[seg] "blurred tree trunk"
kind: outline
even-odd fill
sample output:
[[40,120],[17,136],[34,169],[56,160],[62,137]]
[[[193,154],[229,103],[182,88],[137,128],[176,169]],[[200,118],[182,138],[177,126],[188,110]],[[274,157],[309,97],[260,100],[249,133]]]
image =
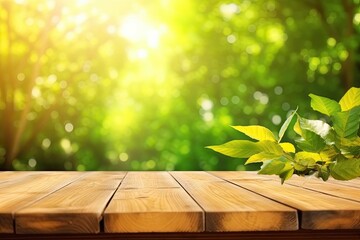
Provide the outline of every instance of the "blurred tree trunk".
[[11,170],[12,166],[12,158],[11,153],[13,148],[14,134],[14,115],[15,111],[14,107],[14,83],[15,85],[13,70],[13,62],[12,55],[10,52],[12,48],[13,36],[11,33],[11,5],[9,1],[3,2],[3,6],[7,13],[6,20],[6,30],[8,34],[8,39],[7,46],[8,52],[7,57],[3,65],[3,70],[4,76],[3,80],[1,84],[3,100],[5,104],[5,108],[3,111],[3,116],[4,118],[2,127],[4,136],[3,136],[5,144],[5,156],[3,165],[1,168],[4,170]]
[[40,75],[41,65],[41,58],[45,53],[49,45],[49,31],[55,26],[57,22],[53,21],[53,17],[60,14],[59,1],[56,1],[56,4],[53,10],[49,14],[44,28],[40,30],[36,40],[40,47],[37,49],[32,49],[30,41],[28,43],[29,47],[28,51],[25,55],[23,61],[28,61],[31,54],[34,53],[37,55],[37,60],[34,64],[29,78],[26,82],[24,93],[25,97],[24,108],[19,111],[16,110],[15,103],[15,92],[18,88],[18,83],[15,71],[17,69],[22,65],[22,62],[15,62],[12,55],[14,37],[16,34],[12,25],[11,15],[12,17],[11,1],[4,1],[2,4],[7,13],[6,20],[6,29],[8,38],[7,49],[8,49],[6,62],[4,65],[7,73],[1,84],[5,104],[4,115],[3,129],[5,145],[5,154],[4,161],[1,167],[2,170],[12,170],[13,168],[12,163],[22,149],[23,142],[25,142],[24,146],[28,146],[30,141],[34,140],[34,136],[42,129],[49,116],[51,108],[44,112],[44,117],[37,119],[38,123],[36,128],[32,129],[33,133],[31,133],[29,139],[23,139],[23,134],[28,124],[28,120],[27,117],[31,110],[33,105],[32,92],[36,79]]

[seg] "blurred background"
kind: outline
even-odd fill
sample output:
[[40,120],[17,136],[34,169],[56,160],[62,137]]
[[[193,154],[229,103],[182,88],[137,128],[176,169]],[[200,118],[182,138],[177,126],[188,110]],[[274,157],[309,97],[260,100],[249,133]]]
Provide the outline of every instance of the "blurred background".
[[[350,86],[359,86],[360,62],[360,0],[301,0],[297,1],[279,0],[180,0],[131,0],[0,0],[0,170],[235,170],[254,169],[259,166],[244,167],[244,159],[231,159],[203,147],[246,137],[232,129],[229,125],[263,125],[277,132],[291,110],[299,106],[299,113],[308,118],[317,117],[311,109],[308,94],[313,93],[338,100]],[[294,137],[290,130],[285,138]]]

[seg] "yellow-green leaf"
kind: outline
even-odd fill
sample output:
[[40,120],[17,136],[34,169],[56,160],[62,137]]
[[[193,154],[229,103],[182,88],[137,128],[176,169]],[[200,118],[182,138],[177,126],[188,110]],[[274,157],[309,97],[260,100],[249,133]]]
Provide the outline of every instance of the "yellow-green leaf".
[[298,135],[302,136],[302,131],[300,126],[299,117],[294,125],[293,129]]
[[286,165],[286,161],[281,157],[281,158],[269,160],[265,161],[261,167],[261,168],[258,173],[259,174],[269,175],[276,174],[278,175],[282,173]]
[[263,152],[274,153],[272,154],[282,155],[283,151],[283,150],[280,145],[276,142],[265,140],[257,142],[257,145],[261,148]]
[[339,153],[337,149],[334,145],[330,145],[332,146],[328,146],[325,148],[319,153],[322,160],[323,161],[332,161]]
[[288,142],[283,142],[285,143],[279,143],[279,144],[284,151],[284,152],[288,152],[295,153],[295,149],[294,145]]
[[247,160],[245,164],[248,164],[258,162],[262,162],[268,160],[274,159],[275,158],[279,158],[280,156],[280,155],[272,153],[266,152],[260,152],[260,153],[253,155]]
[[353,108],[348,111],[339,112],[334,114],[332,117],[333,123],[333,127],[336,133],[341,137],[345,138],[349,138],[356,137],[359,129],[360,115],[360,106]]
[[340,107],[339,103],[331,99],[324,97],[318,96],[313,94],[309,94],[309,95],[311,98],[311,106],[314,110],[327,115],[330,116],[335,113],[341,111],[341,107]]
[[320,154],[311,152],[301,151],[303,152],[299,152],[295,154],[295,158],[296,160],[307,159],[314,159],[316,161],[320,161],[321,159],[321,158]]
[[312,158],[308,158],[304,159],[300,159],[296,162],[294,164],[294,168],[299,171],[304,171],[309,168],[311,169],[315,167],[316,161]]
[[255,154],[262,152],[274,153],[275,154],[281,155],[283,151],[282,150],[282,149],[277,142],[270,141],[266,140],[257,142],[254,142],[246,140],[234,140],[224,144],[215,146],[210,146],[206,147],[209,148],[213,150],[228,156],[238,158],[246,158],[250,157]]
[[268,129],[262,126],[256,125],[252,125],[250,126],[231,126],[235,129],[243,133],[253,139],[261,141],[262,140],[276,141],[276,139],[272,132]]
[[292,120],[296,113],[298,109],[297,107],[296,109],[286,120],[281,127],[279,133],[279,138],[278,142],[280,142],[284,135]]
[[356,156],[360,156],[360,137],[356,136],[357,137],[349,139],[343,138],[339,138],[336,140],[336,144],[337,148],[341,153],[343,155],[347,158],[353,158]]
[[330,166],[330,173],[332,177],[338,180],[348,180],[360,177],[360,159],[347,159],[343,157],[339,157],[336,162],[336,163]]
[[259,153],[263,151],[261,147],[255,142],[250,141],[246,140],[234,140],[224,144],[215,146],[210,146],[206,147],[209,148],[215,151],[231,157],[240,158],[247,158],[255,154]]
[[341,99],[339,102],[341,107],[342,111],[347,111],[353,108],[360,105],[360,88],[351,87],[353,88],[349,89]]

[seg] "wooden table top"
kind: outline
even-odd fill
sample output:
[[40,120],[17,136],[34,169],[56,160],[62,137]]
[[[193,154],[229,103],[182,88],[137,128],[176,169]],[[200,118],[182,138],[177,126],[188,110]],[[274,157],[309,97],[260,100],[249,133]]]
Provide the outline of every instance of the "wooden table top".
[[272,176],[257,175],[253,172],[238,172],[0,172],[0,239],[2,234],[96,233],[203,232],[277,231],[292,231],[330,229],[360,229],[360,179],[344,182],[330,180],[325,183],[315,178],[296,177],[281,185],[280,180]]

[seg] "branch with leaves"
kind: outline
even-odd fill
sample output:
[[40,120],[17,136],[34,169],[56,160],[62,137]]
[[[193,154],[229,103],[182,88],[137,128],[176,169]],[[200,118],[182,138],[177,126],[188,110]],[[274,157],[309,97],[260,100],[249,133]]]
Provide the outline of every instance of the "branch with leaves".
[[[312,120],[301,117],[297,112],[297,109],[289,116],[280,129],[278,137],[276,136],[268,129],[262,126],[255,125],[251,126],[234,126],[233,128],[241,132],[256,141],[246,140],[234,140],[221,145],[206,147],[228,156],[238,158],[248,158],[245,164],[257,163],[259,162],[263,163],[261,168],[258,173],[270,175],[275,174],[281,178],[282,183],[294,174],[301,175],[314,175],[326,181],[330,175],[337,180],[349,180],[360,176],[360,138],[358,134],[360,119],[360,88],[352,88],[337,102],[334,100],[312,94],[309,95],[311,99],[311,106],[314,110],[326,115],[330,118],[330,123],[320,120]],[[299,135],[295,141],[298,151],[293,144],[288,142],[281,142],[285,132],[288,128],[293,119],[297,119],[294,125],[294,131]]]

